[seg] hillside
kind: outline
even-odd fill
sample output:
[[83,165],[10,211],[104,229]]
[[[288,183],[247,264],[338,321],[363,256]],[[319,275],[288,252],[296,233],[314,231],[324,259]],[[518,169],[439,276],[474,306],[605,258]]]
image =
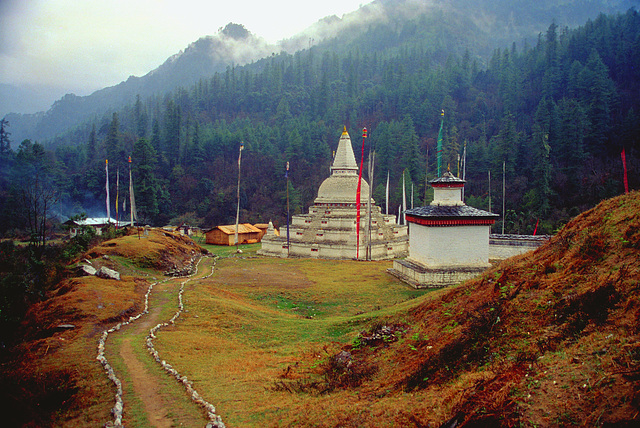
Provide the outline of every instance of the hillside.
[[[304,373],[304,379],[289,383],[291,389],[334,388],[358,397],[348,405],[363,412],[357,416],[345,411],[343,417],[324,426],[377,426],[377,419],[394,426],[564,426],[574,424],[585,426],[636,426],[640,404],[640,264],[640,192],[633,192],[604,202],[574,219],[544,246],[535,251],[506,261],[472,281],[435,293],[423,303],[405,313],[375,320],[372,329],[362,333],[320,370]],[[297,424],[309,425],[324,412],[305,409],[304,416],[294,419]]]
[[65,426],[86,426],[88,420],[94,421],[104,419],[112,405],[112,387],[99,364],[95,360],[97,342],[102,331],[142,311],[145,293],[154,276],[162,277],[163,272],[190,265],[192,259],[202,254],[203,249],[176,233],[153,229],[142,239],[133,231],[127,236],[103,242],[80,257],[77,263],[90,264],[97,269],[103,266],[119,271],[121,280],[117,281],[93,276],[77,276],[74,265],[68,267],[70,277],[64,280],[40,303],[33,305],[26,314],[19,332],[23,342],[11,349],[3,347],[0,359],[1,406],[7,426],[50,426],[62,411],[65,415]]
[[342,17],[332,16],[324,18],[304,31],[274,45],[267,44],[259,35],[252,34],[240,24],[230,23],[216,34],[202,37],[169,58],[161,65],[143,76],[132,76],[117,85],[101,89],[87,96],[68,94],[56,101],[47,111],[33,114],[7,114],[16,144],[25,139],[49,142],[58,136],[66,134],[86,122],[99,120],[104,116],[133,104],[137,95],[145,99],[163,96],[179,88],[186,90],[201,79],[207,79],[218,73],[223,74],[228,67],[245,66],[254,73],[264,65],[251,63],[284,51],[292,55],[310,48],[309,40],[313,40],[317,54],[353,52],[387,54],[394,51],[431,45],[435,46],[433,60],[442,63],[450,53],[461,54],[466,48],[485,65],[494,49],[527,40],[531,43],[553,22],[562,27],[575,27],[603,13],[611,14],[623,12],[638,4],[632,0],[601,1],[597,0],[564,2],[559,6],[556,1],[522,2],[517,0],[489,1],[448,0],[444,1],[423,1],[409,0],[395,1],[376,0]]
[[[156,338],[160,354],[188,376],[229,426],[343,426],[347,427],[424,426],[636,426],[640,401],[640,265],[640,191],[607,200],[572,220],[543,247],[493,267],[480,277],[452,288],[433,291],[412,290],[385,273],[386,263],[232,257],[222,259],[210,279],[201,274],[185,291],[186,311],[177,324]],[[104,424],[113,403],[113,389],[94,357],[100,332],[141,311],[149,277],[162,277],[161,271],[188,263],[203,251],[185,237],[154,229],[148,239],[131,235],[104,243],[84,254],[96,265],[107,263],[124,274],[120,282],[91,277],[69,278],[42,303],[31,308],[23,326],[24,341],[2,363],[2,400],[11,423],[60,424],[75,426]],[[127,387],[125,393],[125,425],[138,426],[145,412],[138,403],[136,373],[122,365],[118,369]],[[157,403],[175,423],[198,420],[179,388],[170,399],[163,391]],[[111,360],[124,355],[124,344],[144,342],[144,329],[109,340]],[[156,316],[168,314],[177,290],[173,284],[154,298]],[[146,369],[158,385],[167,384],[166,374]],[[151,362],[146,352],[139,351],[141,361]]]
[[[430,203],[431,193],[427,182],[436,176],[436,138],[442,125],[442,161],[466,179],[465,197],[468,204],[484,210],[494,206],[506,233],[532,233],[537,223],[539,233],[553,233],[575,215],[624,190],[621,154],[625,149],[629,188],[637,190],[640,146],[639,66],[640,14],[631,10],[614,16],[601,15],[573,31],[550,23],[534,44],[495,50],[486,69],[476,54],[450,32],[467,36],[460,15],[421,15],[414,20],[401,20],[400,10],[389,15],[390,22],[352,31],[351,37],[363,37],[382,51],[359,50],[358,43],[334,50],[318,45],[292,55],[283,52],[245,67],[234,67],[164,96],[142,97],[115,113],[84,123],[51,144],[26,141],[0,154],[0,235],[14,237],[16,233],[31,234],[23,190],[45,184],[57,198],[57,206],[47,212],[62,221],[75,214],[105,215],[104,160],[109,157],[110,195],[117,194],[115,173],[128,170],[130,156],[139,216],[143,223],[158,226],[187,222],[205,228],[236,222],[238,146],[243,142],[240,200],[242,221],[281,224],[286,220],[285,165],[289,162],[290,212],[306,212],[328,172],[331,156],[345,124],[355,144],[366,126],[365,160],[372,149],[376,152],[375,176],[365,178],[373,184],[373,198],[381,204],[386,198],[385,183],[389,176],[389,205],[395,211],[402,202],[403,176],[407,192],[414,188],[412,205]],[[12,134],[15,121],[2,126]],[[193,49],[206,52],[206,43]],[[200,65],[194,52],[194,71]]]

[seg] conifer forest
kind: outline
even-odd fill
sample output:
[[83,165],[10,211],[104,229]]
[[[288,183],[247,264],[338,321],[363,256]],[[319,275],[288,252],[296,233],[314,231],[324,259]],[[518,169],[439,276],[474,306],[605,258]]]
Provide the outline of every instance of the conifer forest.
[[[0,129],[0,235],[35,234],[46,222],[65,221],[72,215],[105,216],[105,159],[109,159],[111,212],[114,217],[117,176],[121,217],[128,191],[128,156],[132,158],[132,174],[140,222],[157,226],[184,222],[206,228],[235,222],[239,145],[243,142],[240,197],[240,222],[273,222],[277,227],[286,223],[286,162],[290,163],[288,187],[292,214],[306,211],[317,195],[318,186],[326,176],[344,125],[349,132],[359,161],[363,127],[368,129],[364,159],[375,150],[374,192],[376,203],[384,208],[387,173],[390,178],[390,211],[396,213],[402,200],[403,171],[410,203],[416,206],[430,202],[431,193],[425,183],[436,177],[436,139],[443,120],[442,165],[466,179],[465,203],[502,215],[493,232],[526,234],[554,232],[572,217],[605,199],[623,193],[625,167],[630,190],[640,188],[640,15],[632,10],[620,15],[602,15],[572,30],[552,24],[537,39],[499,48],[484,59],[471,47],[454,46],[455,41],[426,36],[435,23],[411,21],[400,27],[373,25],[355,41],[345,45],[317,44],[294,54],[278,53],[244,66],[229,66],[226,71],[163,95],[139,96],[132,103],[71,128],[50,141],[12,140],[10,121],[3,119]],[[64,112],[57,111],[53,121],[63,120]]]

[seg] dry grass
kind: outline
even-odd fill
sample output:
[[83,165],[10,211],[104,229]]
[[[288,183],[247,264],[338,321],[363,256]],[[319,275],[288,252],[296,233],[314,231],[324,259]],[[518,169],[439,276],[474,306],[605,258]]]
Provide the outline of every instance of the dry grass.
[[[439,426],[445,423],[473,426],[636,426],[640,403],[640,194],[636,192],[606,201],[572,221],[544,247],[493,268],[475,280],[443,290],[425,292],[410,289],[384,273],[390,262],[372,263],[254,258],[255,247],[246,247],[240,258],[227,248],[213,250],[225,252],[212,277],[188,283],[184,297],[187,310],[174,327],[160,331],[155,346],[170,363],[193,381],[196,389],[213,404],[228,426],[407,427]],[[31,314],[31,321],[40,327],[26,330],[33,340],[17,351],[29,356],[15,365],[17,373],[34,384],[34,395],[53,410],[44,414],[70,427],[104,422],[110,404],[98,401],[110,387],[94,361],[96,331],[139,305],[142,285],[130,279],[117,286],[96,280],[74,280],[61,287],[62,292]],[[157,251],[149,243],[143,251],[154,256],[152,266],[166,266],[167,260],[188,257],[193,249],[187,244],[179,250]],[[96,254],[114,254],[110,262],[121,263],[118,257],[135,257],[130,269],[139,269],[140,252],[114,251],[114,246],[102,246]],[[51,331],[58,322],[75,322],[78,327],[71,331]],[[166,236],[168,248],[179,240]],[[375,336],[390,329],[392,335]]]
[[215,275],[210,279],[188,284],[185,301],[189,310],[175,329],[158,335],[158,349],[185,372],[196,384],[196,388],[213,402],[229,426],[267,426],[290,409],[313,404],[323,399],[319,396],[289,394],[276,390],[276,383],[290,367],[305,367],[309,369],[321,363],[345,344],[350,342],[369,320],[379,315],[395,313],[400,302],[403,310],[411,302],[416,305],[427,292],[412,290],[385,273],[391,262],[362,263],[345,261],[258,259],[229,258],[219,261]]
[[[20,425],[30,422],[36,426],[58,425],[71,426],[101,425],[109,419],[113,400],[104,398],[113,397],[113,386],[108,380],[96,360],[98,338],[102,331],[129,316],[140,312],[148,284],[145,278],[148,269],[128,260],[125,266],[118,262],[126,256],[136,255],[137,260],[147,260],[149,265],[163,268],[168,263],[181,263],[199,248],[178,235],[152,229],[148,238],[138,239],[136,235],[108,241],[81,257],[89,258],[96,267],[105,265],[126,274],[119,281],[107,280],[95,277],[68,278],[43,302],[32,307],[27,314],[21,331],[24,341],[4,355],[0,373],[4,384],[2,402],[6,407],[10,425]],[[62,324],[73,324],[75,329],[58,328]],[[126,273],[138,273],[132,277]]]
[[[640,194],[610,200],[573,221],[546,246],[496,267],[474,281],[416,298],[385,276],[384,265],[306,260],[226,259],[213,279],[193,286],[188,296],[194,310],[174,332],[162,338],[162,343],[199,382],[201,388],[231,426],[438,426],[446,422],[486,426],[541,426],[634,424],[640,402],[640,309],[638,252],[640,248]],[[353,365],[350,374],[358,373],[358,368],[376,368],[351,385],[328,389],[335,366],[332,359],[339,351],[350,351]],[[398,326],[397,338],[357,347],[357,333],[366,329],[369,336],[383,325]]]

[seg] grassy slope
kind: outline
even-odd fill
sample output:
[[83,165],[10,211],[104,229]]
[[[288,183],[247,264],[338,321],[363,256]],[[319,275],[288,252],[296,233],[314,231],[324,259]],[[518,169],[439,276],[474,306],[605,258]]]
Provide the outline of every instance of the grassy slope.
[[[639,290],[640,268],[640,193],[634,192],[605,202],[574,219],[546,245],[536,251],[507,261],[474,280],[441,292],[405,313],[385,317],[377,323],[406,325],[410,328],[397,342],[351,350],[354,361],[363,366],[374,365],[379,369],[372,379],[355,388],[346,388],[325,397],[321,405],[310,407],[300,404],[281,425],[416,426],[437,425],[452,419],[460,423],[500,426],[561,426],[572,424],[591,426],[614,424],[630,426],[637,422],[640,396],[640,295]],[[301,370],[301,374],[311,378],[314,374]]]
[[299,396],[275,390],[276,381],[283,371],[300,364],[317,365],[344,344],[353,338],[361,326],[374,316],[397,311],[426,292],[413,290],[401,284],[385,272],[390,262],[372,263],[342,262],[319,260],[290,260],[235,257],[219,261],[214,276],[210,279],[189,284],[185,293],[185,303],[189,309],[175,330],[159,334],[157,348],[195,382],[195,387],[212,401],[229,426],[266,426],[298,405],[311,405],[318,397]]
[[[222,262],[212,280],[196,285],[187,296],[195,310],[172,335],[160,337],[167,351],[175,355],[232,426],[437,426],[446,422],[498,426],[541,426],[633,424],[638,418],[640,366],[639,303],[640,196],[639,192],[609,200],[573,220],[543,248],[508,261],[459,286],[429,293],[415,299],[400,291],[404,287],[386,278],[383,265],[305,260],[251,260],[233,259]],[[364,345],[356,338],[359,331],[367,328],[366,337],[384,325],[392,326],[393,336]],[[340,367],[333,358],[341,349],[351,353],[350,367]]]
[[[160,230],[152,230],[148,238],[138,239],[136,234],[104,242],[81,257],[90,259],[95,267],[105,265],[121,272],[121,281],[106,280],[96,277],[78,277],[65,280],[48,299],[31,308],[23,324],[24,342],[5,355],[0,370],[0,378],[4,385],[2,402],[9,425],[20,425],[30,422],[38,426],[54,425],[75,426],[100,425],[109,420],[113,400],[104,398],[114,396],[113,387],[96,361],[98,339],[102,331],[142,310],[144,295],[148,286],[146,275],[150,273],[161,276],[160,272],[182,262],[201,250],[189,240]],[[63,330],[56,327],[61,324],[73,324],[75,329]]]
[[[448,289],[425,292],[410,289],[384,273],[390,262],[368,263],[229,257],[218,261],[213,278],[189,282],[184,297],[187,310],[176,325],[159,333],[155,344],[162,355],[190,379],[201,394],[215,405],[228,426],[436,426],[452,419],[462,424],[495,426],[632,425],[638,416],[640,368],[639,296],[640,194],[636,192],[606,201],[572,221],[544,247],[496,266],[475,280]],[[147,281],[126,276],[119,284],[93,278],[73,279],[62,285],[58,294],[32,311],[27,342],[15,352],[22,357],[2,367],[13,372],[8,380],[31,386],[16,396],[15,406],[32,412],[28,400],[35,400],[39,415],[73,426],[104,423],[112,403],[101,401],[113,391],[95,360],[97,333],[120,318],[138,310]],[[136,240],[102,246],[91,255],[111,254],[111,262],[140,273],[140,264],[165,269],[179,260],[172,255],[189,256],[195,247],[161,234],[167,252]],[[369,342],[361,339],[381,330],[382,325],[391,326],[391,334]],[[73,331],[56,331],[53,327],[63,321],[77,324]],[[334,356],[342,350],[351,352],[347,364],[338,364]]]

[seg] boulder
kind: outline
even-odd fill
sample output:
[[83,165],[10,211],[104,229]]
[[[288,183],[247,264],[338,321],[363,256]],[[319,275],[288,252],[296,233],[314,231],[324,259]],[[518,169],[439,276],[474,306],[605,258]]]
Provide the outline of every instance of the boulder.
[[120,280],[120,276],[119,272],[116,271],[103,266],[97,271],[96,276],[106,279]]
[[82,276],[91,276],[96,275],[97,271],[93,266],[83,264],[79,266],[78,270],[78,274]]

